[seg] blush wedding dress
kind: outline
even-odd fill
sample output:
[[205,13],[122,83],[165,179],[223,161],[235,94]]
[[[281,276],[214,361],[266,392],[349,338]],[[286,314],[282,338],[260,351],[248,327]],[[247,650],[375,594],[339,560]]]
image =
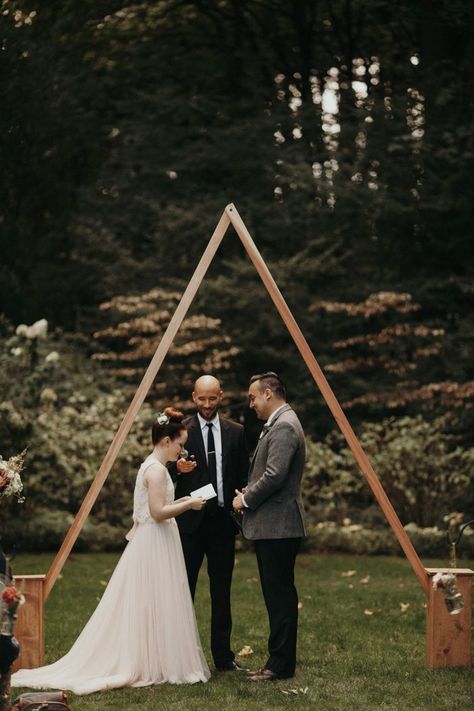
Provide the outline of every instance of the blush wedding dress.
[[157,464],[163,468],[167,480],[166,503],[172,503],[174,499],[174,488],[167,469],[151,454],[143,463],[138,471],[134,493],[133,532],[97,607],[69,652],[55,663],[35,669],[22,669],[12,675],[11,684],[16,687],[67,689],[77,694],[86,694],[102,690],[127,686],[139,687],[167,682],[175,684],[205,682],[210,678],[210,672],[201,648],[177,524],[174,517],[157,523],[151,516],[148,503],[148,491],[144,483],[144,473],[150,465]]

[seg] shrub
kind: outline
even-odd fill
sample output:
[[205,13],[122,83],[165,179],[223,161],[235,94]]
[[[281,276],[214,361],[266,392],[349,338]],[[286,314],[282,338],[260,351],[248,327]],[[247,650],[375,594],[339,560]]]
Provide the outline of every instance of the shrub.
[[[454,510],[472,512],[474,497],[472,483],[474,479],[474,448],[465,449],[459,446],[456,436],[447,431],[449,420],[446,416],[430,422],[418,417],[389,418],[378,423],[365,423],[360,434],[360,442],[402,522],[413,522],[423,527],[441,524],[445,515]],[[374,511],[374,497],[341,433],[334,432],[321,443],[308,441],[308,455],[303,490],[310,521],[332,520],[341,523],[349,517],[358,522],[378,523],[383,515]]]
[[[84,339],[61,335],[30,338],[0,320],[0,433],[1,453],[5,457],[29,447],[22,477],[26,502],[20,505],[15,502],[4,503],[0,535],[6,548],[16,543],[18,550],[45,550],[58,548],[111,442],[128,404],[128,398],[109,375],[101,371],[87,356]],[[463,449],[448,428],[448,417],[429,422],[418,416],[363,424],[360,435],[361,443],[403,523],[413,522],[417,526],[418,546],[428,548],[437,535],[430,536],[428,543],[418,529],[440,525],[445,514],[456,510],[474,515],[473,507],[474,449]],[[303,485],[303,494],[310,527],[317,546],[362,552],[391,552],[393,543],[391,531],[387,533],[385,520],[341,433],[334,432],[321,442],[308,441],[308,456]],[[131,519],[134,480],[137,468],[150,447],[151,405],[144,404],[101,492],[77,544],[78,548],[99,550],[120,548]],[[327,521],[339,524],[340,528],[316,526]],[[351,531],[344,523],[363,527]]]
[[[0,321],[0,382],[2,397],[0,401],[0,433],[1,453],[5,458],[27,446],[28,450],[22,475],[26,500],[22,505],[4,504],[0,533],[4,547],[16,543],[19,550],[42,550],[57,548],[74,517],[108,449],[128,404],[128,398],[107,374],[102,373],[87,357],[82,343],[71,337],[44,337],[33,340],[14,333],[12,327]],[[112,545],[112,529],[121,543],[131,519],[133,489],[137,468],[151,447],[150,434],[152,411],[150,405],[144,403],[93,509],[93,519],[88,521],[78,546],[108,547]]]
[[[404,555],[394,534],[388,527],[375,529],[353,524],[339,525],[331,521],[308,526],[307,537],[303,543],[303,548],[310,551],[330,553],[347,553],[361,555]],[[448,565],[449,557],[449,548],[446,531],[435,527],[422,528],[411,522],[404,527],[415,549],[420,557],[435,558],[444,558]],[[457,551],[457,560],[465,559],[472,560],[474,556],[474,531],[466,530]]]

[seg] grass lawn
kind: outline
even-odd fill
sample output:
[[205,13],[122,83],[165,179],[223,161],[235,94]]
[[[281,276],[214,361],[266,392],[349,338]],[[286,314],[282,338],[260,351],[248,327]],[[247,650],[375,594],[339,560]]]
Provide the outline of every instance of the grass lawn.
[[[300,711],[336,711],[361,710],[472,711],[474,707],[474,676],[468,669],[428,670],[425,666],[425,600],[421,589],[406,560],[401,558],[337,556],[301,554],[297,563],[297,585],[302,606],[300,612],[297,674],[294,679],[260,684],[251,683],[240,673],[213,673],[210,683],[184,686],[165,685],[153,688],[116,690],[79,697],[68,694],[73,711],[114,710],[198,711],[296,709]],[[117,554],[79,554],[71,556],[46,605],[46,660],[52,662],[67,651],[97,603],[118,558]],[[255,558],[251,553],[239,553],[234,575],[233,594],[233,642],[236,653],[249,644],[255,653],[240,660],[242,664],[251,668],[260,667],[266,658],[267,618],[261,595]],[[196,610],[204,650],[209,662],[209,604],[206,574],[203,569],[198,587]],[[52,555],[20,555],[13,562],[14,572],[19,574],[47,572]],[[446,565],[446,561],[423,561],[427,567]],[[473,561],[461,561],[463,567],[474,567]]]

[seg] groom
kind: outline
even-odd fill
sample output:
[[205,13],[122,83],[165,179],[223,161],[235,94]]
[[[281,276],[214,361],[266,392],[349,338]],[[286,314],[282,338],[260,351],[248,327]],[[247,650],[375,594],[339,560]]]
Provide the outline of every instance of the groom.
[[196,380],[192,397],[198,413],[184,420],[189,434],[186,446],[190,456],[189,460],[179,459],[173,471],[173,464],[169,467],[171,476],[176,479],[176,498],[187,496],[194,490],[209,483],[213,484],[217,497],[210,499],[201,511],[188,511],[177,518],[191,593],[194,600],[198,572],[206,555],[211,597],[211,650],[217,671],[239,670],[230,642],[232,624],[231,611],[231,584],[235,553],[235,536],[239,532],[230,515],[235,490],[246,485],[249,459],[243,426],[219,415],[223,394],[219,381],[214,376],[204,375]]
[[235,510],[243,513],[243,533],[246,538],[254,541],[262,590],[269,618],[270,632],[268,643],[269,656],[264,668],[248,673],[251,681],[266,681],[293,677],[295,671],[298,609],[298,599],[294,581],[294,569],[296,557],[304,533],[304,513],[300,490],[300,486],[305,460],[305,440],[303,430],[296,414],[286,402],[285,388],[277,374],[271,371],[251,377],[249,389],[249,407],[254,409],[258,418],[265,421],[249,470],[249,483],[244,493],[237,491],[233,504]]

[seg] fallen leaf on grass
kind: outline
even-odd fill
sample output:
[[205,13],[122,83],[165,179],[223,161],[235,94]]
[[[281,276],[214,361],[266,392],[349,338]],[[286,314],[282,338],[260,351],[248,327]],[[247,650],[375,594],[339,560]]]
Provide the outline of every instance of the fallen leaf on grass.
[[247,582],[250,583],[258,582],[258,578],[256,577],[252,577],[247,579]]
[[367,585],[369,583],[370,579],[370,575],[367,575],[367,576],[361,579],[360,578],[359,584],[363,585]]
[[100,584],[103,586],[107,586],[108,582],[107,584],[107,581],[103,580],[100,580]]
[[307,599],[312,599],[312,596],[310,595],[304,595],[304,598]]
[[341,575],[343,577],[351,577],[357,574],[357,571],[355,570],[347,570],[349,571],[342,572]]
[[308,687],[304,687],[304,688],[300,687],[299,690],[295,688],[290,689],[286,690],[281,689],[281,692],[286,695],[292,694],[297,695],[301,694],[305,695],[308,691]]
[[373,616],[378,614],[383,610],[380,608],[368,608],[364,609],[364,614],[367,616]]
[[302,602],[300,602],[302,601],[298,602],[298,609],[302,609],[304,606]]
[[237,656],[242,657],[248,656],[254,654],[253,650],[249,645],[245,645],[237,654]]
[[410,607],[410,603],[402,603],[401,601],[400,606],[400,611],[401,613],[405,613],[408,609]]

